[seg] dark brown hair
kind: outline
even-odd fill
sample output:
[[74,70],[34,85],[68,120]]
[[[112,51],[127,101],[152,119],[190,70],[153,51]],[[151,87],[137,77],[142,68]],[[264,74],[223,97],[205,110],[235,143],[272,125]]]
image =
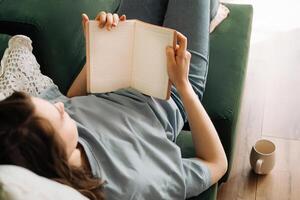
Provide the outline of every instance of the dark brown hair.
[[100,199],[104,199],[102,188],[103,188],[103,182],[99,179],[92,176],[91,172],[83,168],[74,167],[69,165],[67,161],[67,156],[63,145],[63,141],[56,135],[54,130],[49,121],[35,115],[35,108],[29,96],[24,93],[18,92],[14,92],[11,96],[0,102],[0,164],[8,164],[20,166],[28,169],[39,175],[67,185],[72,187],[87,197],[93,200]]

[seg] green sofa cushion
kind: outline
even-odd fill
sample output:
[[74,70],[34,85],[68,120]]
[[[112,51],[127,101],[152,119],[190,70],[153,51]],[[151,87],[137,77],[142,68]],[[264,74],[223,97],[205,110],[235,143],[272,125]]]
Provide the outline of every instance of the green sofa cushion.
[[19,34],[23,34],[28,36],[32,39],[33,43],[34,52],[40,65],[43,73],[51,77],[63,93],[65,93],[81,69],[84,61],[85,63],[85,43],[82,32],[81,21],[81,13],[85,12],[93,19],[99,11],[104,10],[108,12],[112,12],[116,10],[121,0],[90,0],[86,1],[60,0],[45,1],[27,0],[21,1],[0,1],[0,33],[4,33],[12,35]]

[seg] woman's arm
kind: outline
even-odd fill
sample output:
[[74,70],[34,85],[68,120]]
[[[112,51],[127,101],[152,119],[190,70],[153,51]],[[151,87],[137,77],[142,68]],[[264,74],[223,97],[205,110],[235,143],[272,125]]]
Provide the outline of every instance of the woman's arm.
[[85,64],[81,71],[72,84],[70,88],[67,93],[67,96],[70,97],[78,96],[82,96],[86,95],[87,91],[87,87],[86,72],[86,66]]
[[[87,91],[87,82],[86,78],[87,74],[86,69],[86,64],[85,64],[81,71],[72,84],[70,88],[67,93],[68,98],[69,97],[80,96],[86,95]],[[107,13],[103,11],[102,11],[96,16],[95,20],[99,21],[99,28],[104,28],[105,26],[107,30],[110,31],[113,27],[117,27],[119,21],[125,21],[127,16],[123,15],[120,18],[117,13],[111,14],[113,13]],[[84,34],[85,36],[86,32],[86,24],[89,20],[88,16],[84,13],[82,16],[82,23]]]
[[188,116],[188,119],[192,134],[193,142],[195,147],[196,153],[197,158],[199,159],[207,165],[211,173],[211,183],[214,184],[224,175],[227,170],[227,161],[225,153],[215,128],[193,89],[189,81],[188,77],[191,54],[186,50],[187,46],[187,40],[185,36],[177,32],[177,41],[180,43],[177,46],[175,52],[172,47],[167,47],[168,67],[168,72],[170,80],[174,84],[178,91],[181,97],[183,104]]

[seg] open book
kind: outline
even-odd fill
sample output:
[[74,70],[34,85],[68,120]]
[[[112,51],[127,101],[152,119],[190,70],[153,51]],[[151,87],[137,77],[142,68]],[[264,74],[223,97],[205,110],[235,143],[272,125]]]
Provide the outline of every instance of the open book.
[[105,28],[99,29],[97,21],[92,20],[87,23],[86,36],[87,68],[87,93],[102,93],[114,91],[123,88],[131,87],[147,95],[162,99],[169,99],[171,87],[167,71],[167,66],[166,47],[171,46],[176,47],[176,31],[172,29],[154,25],[137,20],[127,20],[119,23],[117,27],[108,32]]

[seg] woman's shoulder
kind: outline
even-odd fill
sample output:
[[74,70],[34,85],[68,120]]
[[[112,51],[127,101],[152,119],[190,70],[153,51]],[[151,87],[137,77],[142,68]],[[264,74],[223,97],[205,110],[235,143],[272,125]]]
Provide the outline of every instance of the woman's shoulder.
[[59,89],[55,84],[52,85],[46,88],[40,93],[36,96],[39,98],[41,98],[48,101],[52,103],[61,102],[66,103],[69,99],[69,98],[62,94]]

